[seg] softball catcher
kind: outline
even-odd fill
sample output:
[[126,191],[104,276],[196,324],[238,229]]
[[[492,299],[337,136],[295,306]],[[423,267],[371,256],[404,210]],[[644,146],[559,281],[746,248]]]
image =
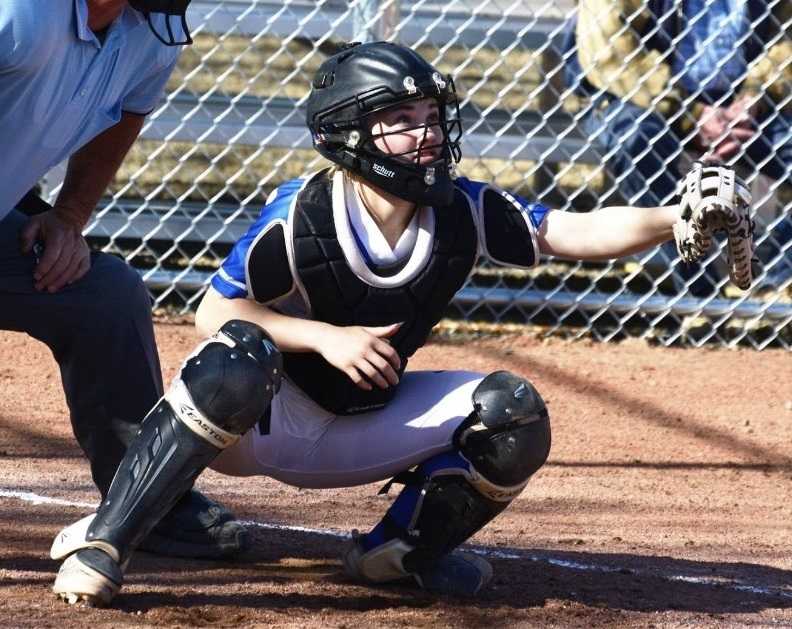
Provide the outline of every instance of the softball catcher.
[[[298,487],[345,487],[389,479],[403,488],[383,518],[366,534],[355,533],[342,559],[349,577],[376,584],[409,578],[427,590],[464,596],[474,595],[490,580],[492,568],[484,559],[454,550],[512,503],[548,457],[551,438],[549,417],[542,396],[526,378],[505,371],[483,374],[461,371],[405,371],[409,358],[421,347],[480,257],[525,269],[537,264],[542,253],[575,258],[604,259],[635,252],[671,238],[675,223],[685,220],[684,242],[701,242],[712,229],[731,223],[701,210],[711,197],[709,184],[700,185],[701,201],[688,194],[689,219],[680,219],[677,206],[654,208],[608,208],[591,215],[553,211],[486,183],[455,176],[461,126],[454,83],[410,49],[389,42],[348,46],[324,62],[314,78],[308,104],[308,122],[317,150],[337,166],[284,184],[272,193],[256,222],[239,241],[215,278],[196,316],[200,331],[213,336],[193,353],[170,390],[145,421],[98,512],[64,530],[53,544],[52,557],[64,560],[53,590],[65,600],[107,604],[122,586],[124,568],[139,539],[156,522],[180,488],[207,467],[236,476],[265,475]],[[729,216],[729,198],[718,196],[724,217]]]

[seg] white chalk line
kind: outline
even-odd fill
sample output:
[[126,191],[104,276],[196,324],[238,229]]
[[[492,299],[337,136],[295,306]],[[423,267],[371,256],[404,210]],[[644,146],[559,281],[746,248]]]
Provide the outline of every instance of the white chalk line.
[[8,498],[17,499],[37,505],[48,504],[95,509],[98,505],[95,503],[87,503],[43,496],[30,492],[6,490],[0,489],[0,498]]
[[[689,575],[666,574],[629,568],[599,564],[590,564],[533,554],[519,549],[496,549],[491,547],[467,545],[464,550],[498,559],[531,561],[583,572],[624,573],[649,578],[656,578],[671,582],[681,582],[730,589],[736,591],[792,599],[792,592],[775,586],[762,586],[744,582],[738,579],[728,581]],[[44,496],[31,492],[0,489],[0,498],[16,499],[36,505],[44,504],[95,509],[97,504],[69,500]],[[326,529],[248,520],[241,521],[245,527],[328,536],[343,539],[350,539],[350,533],[331,529]]]

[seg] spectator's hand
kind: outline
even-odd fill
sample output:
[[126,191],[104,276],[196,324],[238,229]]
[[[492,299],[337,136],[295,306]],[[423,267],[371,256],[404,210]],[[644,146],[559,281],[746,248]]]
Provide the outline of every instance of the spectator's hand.
[[722,109],[722,113],[725,119],[729,133],[727,137],[717,145],[712,153],[713,160],[724,162],[740,150],[741,146],[753,137],[756,131],[756,119],[761,109],[761,104],[750,96],[743,96],[732,103],[728,108]]
[[43,252],[37,262],[34,272],[35,288],[42,291],[55,292],[83,277],[90,268],[90,250],[81,232],[83,225],[71,217],[71,213],[57,205],[51,210],[31,217],[29,221],[20,234],[21,249],[25,253],[29,253],[37,242],[43,244]]
[[746,95],[734,100],[730,106],[724,110],[724,114],[727,120],[732,123],[735,127],[740,127],[752,129],[755,128],[757,118],[761,111],[761,102],[750,95]]
[[[743,144],[751,138],[755,132],[751,125],[745,127],[740,116],[740,123],[734,122],[729,116],[729,109],[709,105],[704,108],[700,122],[696,144],[703,151],[702,162],[724,162],[739,152]],[[740,110],[736,110],[735,115],[741,116]]]
[[711,150],[714,144],[726,131],[728,120],[725,115],[723,108],[709,105],[705,105],[698,126],[698,132],[695,140],[698,148],[705,152]]
[[380,327],[345,326],[347,327],[330,326],[317,342],[319,352],[328,362],[348,375],[357,386],[365,390],[372,390],[371,381],[384,390],[399,383],[397,372],[401,363],[398,353],[386,339],[394,335],[402,325],[399,323]]

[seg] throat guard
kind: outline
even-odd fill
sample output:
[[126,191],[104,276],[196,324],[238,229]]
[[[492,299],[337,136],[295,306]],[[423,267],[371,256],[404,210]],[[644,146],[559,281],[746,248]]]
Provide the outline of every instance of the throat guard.
[[[434,325],[440,320],[453,296],[464,285],[477,257],[477,233],[469,203],[464,194],[456,189],[453,204],[434,210],[434,231],[425,260],[411,259],[404,268],[408,275],[379,277],[369,269],[353,270],[342,246],[336,224],[339,219],[339,199],[333,200],[338,188],[344,189],[340,177],[333,181],[324,173],[319,173],[300,192],[290,217],[293,255],[293,273],[303,297],[309,305],[312,318],[341,326],[353,325],[380,326],[403,321],[402,328],[389,340],[401,358],[400,377],[411,355],[424,344]],[[331,365],[318,353],[288,353],[283,354],[286,375],[322,407],[337,414],[353,414],[381,408],[394,396],[396,387],[366,391],[358,387],[341,371]]]
[[[186,12],[191,0],[129,0],[130,5],[145,16],[150,29],[157,39],[165,45],[170,46],[188,45],[193,43],[186,19]],[[164,14],[165,33],[160,33],[157,26],[152,22],[151,13]],[[178,17],[182,37],[178,40],[171,24],[171,17]]]

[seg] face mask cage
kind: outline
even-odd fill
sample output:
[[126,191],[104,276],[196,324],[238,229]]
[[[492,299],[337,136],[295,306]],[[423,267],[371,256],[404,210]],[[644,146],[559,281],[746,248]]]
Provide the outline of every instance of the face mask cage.
[[[412,125],[400,126],[396,129],[378,133],[367,133],[361,144],[363,149],[380,157],[392,158],[404,163],[421,166],[421,155],[427,151],[436,151],[437,155],[431,164],[441,161],[457,163],[461,158],[461,150],[459,144],[462,133],[462,128],[458,103],[455,99],[440,106],[440,115],[437,122],[429,122]],[[417,130],[422,132],[418,139],[415,148],[401,152],[386,152],[377,146],[376,141],[382,139],[387,146],[388,138],[397,138],[401,135],[410,133]],[[428,143],[428,137],[432,129],[437,140]]]
[[[131,5],[145,16],[150,30],[161,43],[168,46],[188,45],[193,43],[186,19],[186,11],[191,0],[130,0]],[[151,13],[160,13],[165,15],[165,33],[160,33],[157,26],[153,23]],[[181,39],[177,39],[177,34],[173,32],[172,17],[180,18]]]

